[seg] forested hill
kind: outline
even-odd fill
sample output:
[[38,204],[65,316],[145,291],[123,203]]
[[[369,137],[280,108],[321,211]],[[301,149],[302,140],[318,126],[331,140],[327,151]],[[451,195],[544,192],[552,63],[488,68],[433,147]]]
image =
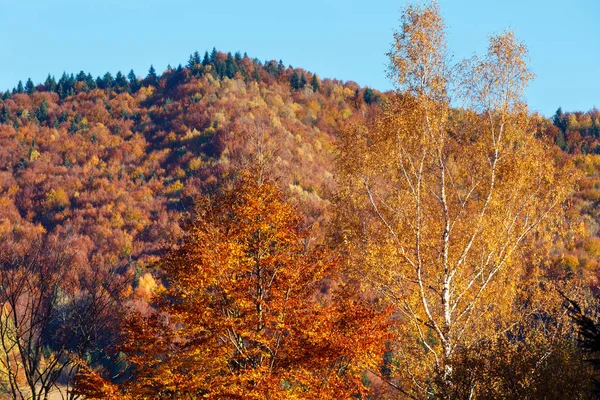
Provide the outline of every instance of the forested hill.
[[[23,242],[42,232],[70,237],[79,250],[81,263],[133,271],[138,279],[166,245],[180,236],[180,222],[188,213],[195,197],[203,192],[214,192],[235,171],[261,159],[270,174],[301,209],[315,237],[323,233],[318,226],[329,218],[328,205],[334,189],[333,166],[334,144],[339,134],[353,124],[366,121],[386,99],[386,95],[354,83],[321,78],[316,74],[275,61],[262,62],[242,54],[221,53],[214,50],[202,56],[196,51],[184,66],[170,67],[159,75],[152,66],[143,79],[132,70],[126,76],[120,72],[95,78],[90,73],[64,74],[58,80],[51,76],[38,86],[29,80],[0,95],[0,236]],[[573,203],[570,221],[584,227],[584,234],[566,241],[555,253],[554,261],[561,273],[584,275],[591,284],[597,283],[598,219],[595,205],[600,197],[600,143],[598,110],[564,113],[560,108],[551,119],[540,119],[539,134],[555,143],[585,174]]]
[[132,70],[126,78],[120,71],[114,77],[109,73],[95,79],[89,74],[64,75],[57,81],[50,75],[44,84],[36,85],[30,80],[1,96],[0,106],[0,234],[18,241],[41,231],[71,237],[86,263],[136,270],[138,277],[156,257],[162,246],[180,235],[179,223],[199,193],[214,190],[233,170],[261,159],[270,173],[307,215],[307,223],[315,225],[324,218],[334,182],[332,176],[332,147],[337,133],[349,124],[362,120],[381,100],[381,94],[353,83],[321,78],[315,74],[273,61],[263,62],[238,54],[225,54],[214,51],[201,57],[197,52],[191,55],[186,67],[170,68],[160,75],[151,67],[147,76],[140,80]]
[[[566,393],[587,393],[593,379],[563,305],[565,293],[584,300],[590,287],[597,287],[600,268],[600,141],[598,112],[561,113],[551,119],[529,114],[519,95],[531,76],[524,63],[526,52],[510,32],[493,38],[486,61],[473,66],[475,108],[456,110],[446,98],[447,68],[437,4],[408,10],[389,67],[408,90],[401,93],[382,93],[272,61],[262,62],[242,54],[193,53],[186,64],[159,73],[152,67],[143,79],[132,71],[95,77],[83,72],[36,84],[29,80],[0,96],[0,254],[4,317],[0,321],[0,383],[24,399],[24,384],[41,398],[60,385],[79,387],[69,398],[123,398],[190,397],[247,398],[247,394],[276,393],[284,398],[344,398],[406,394],[410,398],[471,398],[532,398],[564,398]],[[513,85],[502,105],[479,114],[500,89],[500,81]],[[407,48],[434,55],[411,59],[399,50]],[[429,34],[436,46],[423,46],[420,40]],[[423,79],[422,71],[434,71],[434,79]]]

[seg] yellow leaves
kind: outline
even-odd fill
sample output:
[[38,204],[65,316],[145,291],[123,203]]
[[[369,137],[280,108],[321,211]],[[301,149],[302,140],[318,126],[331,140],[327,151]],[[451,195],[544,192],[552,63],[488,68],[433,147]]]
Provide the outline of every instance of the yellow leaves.
[[59,188],[57,189],[52,189],[46,193],[45,198],[45,205],[51,210],[56,210],[60,211],[69,206],[70,202],[69,198],[66,192],[63,189]]
[[[369,283],[370,289],[392,305],[399,320],[395,350],[404,353],[407,371],[399,370],[410,386],[416,381],[425,387],[430,376],[452,362],[452,352],[459,346],[469,346],[512,325],[519,281],[527,269],[523,255],[533,243],[528,239],[550,227],[551,218],[561,219],[560,206],[572,188],[568,186],[567,170],[557,166],[552,153],[530,133],[535,121],[531,122],[521,99],[522,92],[531,75],[525,63],[526,50],[510,32],[491,38],[489,52],[484,58],[461,64],[470,72],[460,79],[450,73],[452,66],[447,65],[445,35],[437,4],[407,8],[390,54],[390,72],[399,90],[373,121],[344,133],[339,145],[340,220],[347,235],[346,247],[356,279]],[[455,93],[466,98],[471,109],[451,110],[448,87],[458,88]]]
[[183,190],[184,188],[184,184],[179,180],[177,180],[174,182],[166,188],[165,193],[166,195],[171,196],[176,196],[180,194]]

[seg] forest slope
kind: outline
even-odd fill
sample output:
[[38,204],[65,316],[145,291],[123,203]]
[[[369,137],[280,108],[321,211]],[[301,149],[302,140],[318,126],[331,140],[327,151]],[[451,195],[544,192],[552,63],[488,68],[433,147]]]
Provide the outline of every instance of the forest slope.
[[181,232],[178,223],[188,212],[195,196],[222,184],[234,169],[255,161],[259,152],[270,168],[270,173],[305,212],[309,224],[317,224],[324,218],[334,185],[332,172],[333,146],[337,132],[364,118],[377,103],[378,94],[353,83],[326,79],[321,81],[316,75],[272,61],[264,63],[237,55],[214,52],[201,63],[197,53],[191,56],[187,68],[168,69],[159,78],[152,68],[148,76],[140,81],[131,71],[128,80],[119,72],[114,79],[109,73],[95,80],[88,74],[65,75],[57,82],[50,76],[43,85],[19,84],[12,94],[6,93],[0,102],[0,234],[18,237],[41,231],[72,235],[77,242],[81,260],[108,268],[115,265],[140,272],[152,261],[165,243],[173,241]]

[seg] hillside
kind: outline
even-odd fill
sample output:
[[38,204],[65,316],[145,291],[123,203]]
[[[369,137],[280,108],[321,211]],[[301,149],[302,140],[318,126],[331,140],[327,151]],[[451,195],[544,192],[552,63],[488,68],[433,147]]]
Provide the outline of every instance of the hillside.
[[[0,96],[0,254],[4,273],[0,279],[7,287],[26,286],[31,292],[16,292],[7,313],[33,298],[30,310],[51,309],[46,319],[25,311],[26,341],[45,350],[32,364],[41,371],[12,371],[23,351],[0,343],[0,376],[17,387],[28,376],[60,375],[61,388],[72,389],[74,373],[82,371],[84,393],[103,399],[114,384],[127,383],[113,395],[144,389],[145,381],[126,381],[140,371],[128,369],[135,362],[151,370],[168,354],[180,354],[166,383],[152,376],[174,399],[181,394],[176,387],[198,356],[193,346],[189,350],[178,335],[186,330],[209,351],[210,369],[189,393],[202,394],[217,370],[225,398],[243,387],[295,391],[301,399],[332,386],[325,398],[374,393],[382,398],[410,380],[457,393],[471,384],[471,369],[504,383],[523,377],[522,388],[489,389],[541,395],[549,382],[581,382],[581,392],[587,390],[592,375],[574,344],[574,335],[556,288],[585,299],[589,286],[596,290],[600,274],[600,151],[598,111],[558,113],[552,120],[528,114],[515,93],[514,104],[491,111],[491,123],[475,111],[452,109],[439,85],[446,77],[432,80],[431,98],[417,93],[381,93],[354,83],[322,78],[303,69],[215,51],[191,55],[186,65],[139,78],[133,71],[94,78],[83,71],[35,85],[31,80]],[[462,315],[481,311],[461,326],[438,327],[448,290],[437,290],[443,273],[449,275],[448,257],[457,259],[456,307],[466,301]],[[291,332],[301,337],[283,357],[280,376],[258,382],[238,371],[266,371],[259,362]],[[225,356],[210,333],[244,327],[236,318],[257,311],[257,327],[230,339],[234,349]],[[276,296],[263,302],[261,258],[253,245],[268,254]],[[450,237],[450,221],[444,228],[439,221],[453,212],[459,243],[440,251],[440,243]],[[489,141],[483,133],[505,123],[510,120],[510,137]],[[440,270],[426,275],[427,286],[407,253]],[[490,266],[494,256],[510,267],[499,273],[497,287],[486,289],[497,273]],[[429,111],[436,122],[425,140],[419,136]],[[269,184],[256,184],[246,175],[250,169],[267,175]],[[438,356],[456,368],[452,380],[440,370]],[[432,188],[423,195],[412,186],[413,174]],[[0,317],[0,339],[18,323]],[[427,297],[441,306],[416,312]],[[220,305],[201,317],[195,313],[213,302]],[[118,345],[122,331],[137,339]],[[428,392],[415,382],[413,399]],[[256,287],[239,283],[258,275]],[[470,342],[461,343],[458,332],[471,334]],[[451,351],[441,350],[449,339],[456,340]],[[297,307],[287,305],[289,294],[296,295]],[[435,19],[436,8],[418,11]],[[422,252],[420,223],[428,244]],[[171,316],[185,322],[182,326],[166,322]],[[414,167],[415,153],[422,159],[421,169]],[[257,353],[240,356],[245,345]],[[501,45],[515,45],[509,33]],[[262,306],[275,310],[269,321]],[[445,189],[446,170],[454,181]],[[568,387],[547,389],[563,395]],[[550,213],[553,219],[547,226],[540,223]],[[276,231],[268,240],[261,235],[270,229]],[[483,306],[480,293],[491,290]],[[181,245],[175,253],[166,251],[174,244]],[[503,366],[493,371],[489,359]],[[421,198],[430,199],[422,212]],[[479,252],[466,263],[467,253]]]
[[19,87],[0,101],[1,234],[26,234],[37,231],[73,235],[85,261],[112,268],[117,265],[142,271],[153,260],[164,243],[173,241],[180,233],[179,223],[189,210],[195,196],[222,184],[233,170],[254,161],[260,152],[273,176],[307,215],[309,224],[317,224],[324,218],[334,185],[332,170],[333,144],[339,131],[371,112],[376,94],[353,83],[319,78],[314,74],[277,64],[213,52],[203,63],[195,63],[193,54],[187,68],[169,69],[157,77],[153,71],[141,81],[131,73],[128,80],[119,72],[114,80],[109,73],[96,80],[83,73],[62,77],[57,84],[51,76],[44,85]]

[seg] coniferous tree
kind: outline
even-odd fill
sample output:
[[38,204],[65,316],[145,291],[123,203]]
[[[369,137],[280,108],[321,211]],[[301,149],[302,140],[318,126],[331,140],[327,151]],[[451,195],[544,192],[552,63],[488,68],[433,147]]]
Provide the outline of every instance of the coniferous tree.
[[87,77],[84,71],[80,71],[76,76],[76,78],[75,78],[77,82],[86,82],[86,79]]
[[135,93],[140,88],[140,84],[136,75],[132,68],[127,77],[129,82],[129,86],[132,93]]
[[85,80],[86,84],[90,90],[97,89],[98,87],[98,85],[96,83],[96,82],[90,72],[86,76]]
[[152,64],[149,69],[148,75],[147,75],[146,79],[150,84],[155,85],[156,85],[158,81],[158,77],[155,69]]
[[297,72],[294,70],[291,76],[290,81],[290,85],[293,90],[295,90],[299,89],[300,85],[300,78]]
[[25,89],[27,93],[27,94],[31,95],[34,93],[35,89],[35,87],[31,79],[32,78],[28,78],[27,83],[26,81]]
[[47,120],[48,116],[48,104],[45,98],[44,98],[39,106],[36,111],[36,118],[37,118],[39,122],[44,122]]
[[554,116],[552,118],[554,125],[558,127],[563,133],[566,133],[567,125],[567,115],[564,114],[561,107],[559,107],[556,112]]
[[226,59],[224,69],[224,75],[231,79],[231,78],[235,77],[236,71],[237,73],[237,68],[235,64],[234,59],[231,53],[229,52]]
[[199,72],[199,68],[201,64],[201,62],[200,55],[198,51],[195,51],[190,57],[188,61],[187,67],[193,74],[197,74]]
[[307,80],[303,72],[300,77],[299,86],[301,89],[305,87],[307,83]]
[[102,83],[103,85],[102,89],[111,89],[114,85],[114,79],[111,73],[110,72],[106,72],[102,79]]
[[44,84],[46,90],[51,92],[55,92],[56,90],[57,84],[55,78],[49,74],[48,75]]
[[321,87],[320,84],[319,80],[316,73],[312,75],[311,85],[312,87],[314,92],[319,92]]
[[215,47],[213,47],[210,57],[210,61],[211,63],[215,63],[218,59],[218,53]]
[[124,75],[119,70],[116,75],[114,83],[117,90],[121,92],[124,92],[128,91],[129,87],[128,82]]
[[24,93],[25,90],[23,84],[21,80],[19,80],[19,81],[16,88],[16,93]]
[[205,53],[202,61],[202,65],[204,66],[208,66],[210,64],[210,60],[209,56],[208,51],[205,51]]
[[377,101],[378,100],[378,96],[375,93],[371,88],[366,88],[364,92],[363,93],[363,98],[366,104],[371,104]]
[[569,148],[564,135],[562,131],[559,131],[559,132],[556,138],[556,144],[561,150],[569,152]]
[[2,107],[0,111],[0,124],[6,123],[10,121],[10,115],[5,105],[2,105]]

